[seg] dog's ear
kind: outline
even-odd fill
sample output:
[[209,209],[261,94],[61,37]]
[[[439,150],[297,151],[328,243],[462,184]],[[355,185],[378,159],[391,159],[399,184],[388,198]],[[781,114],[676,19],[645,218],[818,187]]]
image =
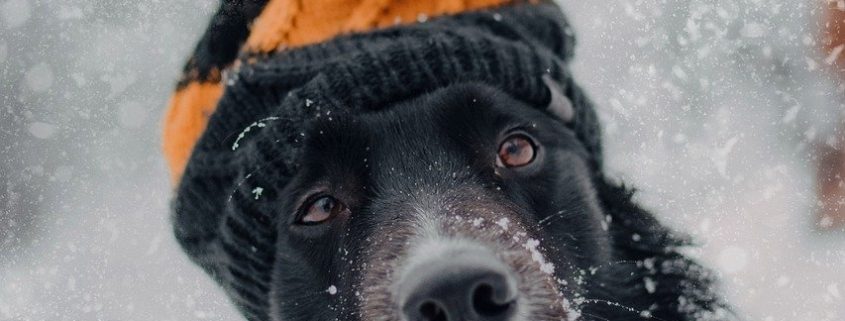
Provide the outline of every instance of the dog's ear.
[[550,94],[549,105],[545,108],[551,113],[566,123],[571,122],[574,117],[574,106],[568,97],[561,92],[561,86],[549,75],[547,74],[542,77],[543,81],[548,89]]

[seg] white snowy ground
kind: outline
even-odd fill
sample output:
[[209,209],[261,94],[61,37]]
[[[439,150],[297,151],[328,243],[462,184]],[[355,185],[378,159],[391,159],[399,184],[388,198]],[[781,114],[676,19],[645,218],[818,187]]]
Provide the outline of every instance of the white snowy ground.
[[[814,233],[810,219],[814,210],[811,147],[830,133],[842,93],[823,71],[826,57],[816,52],[813,6],[821,8],[822,0],[736,0],[692,1],[668,0],[590,1],[562,0],[579,38],[575,72],[598,105],[603,120],[608,168],[614,175],[640,188],[639,199],[670,225],[693,234],[703,245],[693,253],[723,274],[726,294],[748,320],[845,321],[845,233]],[[0,277],[0,320],[240,320],[216,286],[181,253],[171,236],[168,220],[169,183],[159,151],[159,118],[182,61],[198,38],[215,1],[152,1],[148,2],[0,0],[0,176],[5,184],[0,190]],[[23,208],[38,214],[36,220],[17,215]]]

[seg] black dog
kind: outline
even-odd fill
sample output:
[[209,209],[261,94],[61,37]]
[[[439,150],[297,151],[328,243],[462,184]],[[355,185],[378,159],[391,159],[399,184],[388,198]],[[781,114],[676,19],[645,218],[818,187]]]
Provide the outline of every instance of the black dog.
[[[706,272],[674,250],[685,244],[630,201],[630,192],[591,174],[585,159],[586,151],[560,117],[531,107],[487,86],[469,84],[452,86],[393,107],[384,112],[353,118],[322,119],[308,132],[302,167],[285,192],[282,213],[288,213],[278,251],[283,254],[276,278],[279,313],[295,320],[307,315],[314,319],[413,320],[562,320],[621,320],[653,317],[658,320],[699,320],[720,305],[710,293]],[[344,289],[335,296],[304,295],[324,286],[332,283],[331,289]]]
[[190,256],[219,281],[250,320],[382,320],[386,321],[525,320],[726,320],[734,317],[714,292],[710,273],[677,251],[690,242],[674,234],[631,201],[631,191],[603,177],[594,111],[566,69],[574,41],[554,4],[527,4],[335,39],[327,43],[246,63],[236,72],[189,163],[174,203],[176,234]]

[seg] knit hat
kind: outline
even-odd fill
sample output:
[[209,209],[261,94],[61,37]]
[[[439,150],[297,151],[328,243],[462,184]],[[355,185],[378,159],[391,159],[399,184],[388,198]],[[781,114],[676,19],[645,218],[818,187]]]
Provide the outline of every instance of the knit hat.
[[567,64],[573,53],[574,41],[571,30],[560,10],[552,3],[513,5],[437,18],[414,24],[343,36],[309,46],[267,54],[248,56],[223,79],[226,87],[204,132],[195,146],[176,191],[173,222],[177,239],[191,258],[219,282],[249,320],[268,320],[271,306],[267,296],[272,290],[271,276],[274,270],[276,233],[272,205],[263,200],[274,198],[296,172],[305,128],[311,120],[329,115],[372,113],[408,99],[457,83],[478,82],[497,88],[526,103],[541,108],[548,104],[551,95],[543,80],[544,76],[553,78],[574,106],[574,118],[568,124],[589,152],[591,167],[601,168],[600,135],[594,110],[572,78]]

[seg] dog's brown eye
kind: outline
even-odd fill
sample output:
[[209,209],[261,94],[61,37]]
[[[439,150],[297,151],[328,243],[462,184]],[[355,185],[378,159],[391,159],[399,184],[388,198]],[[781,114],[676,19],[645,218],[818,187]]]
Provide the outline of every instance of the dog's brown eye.
[[319,224],[335,217],[340,213],[345,210],[345,206],[336,199],[330,196],[322,196],[315,199],[308,204],[298,221],[299,224],[308,225],[312,225]]
[[503,141],[499,147],[497,163],[498,167],[519,167],[527,165],[533,161],[536,153],[534,143],[527,137],[521,134],[517,134],[508,137]]

